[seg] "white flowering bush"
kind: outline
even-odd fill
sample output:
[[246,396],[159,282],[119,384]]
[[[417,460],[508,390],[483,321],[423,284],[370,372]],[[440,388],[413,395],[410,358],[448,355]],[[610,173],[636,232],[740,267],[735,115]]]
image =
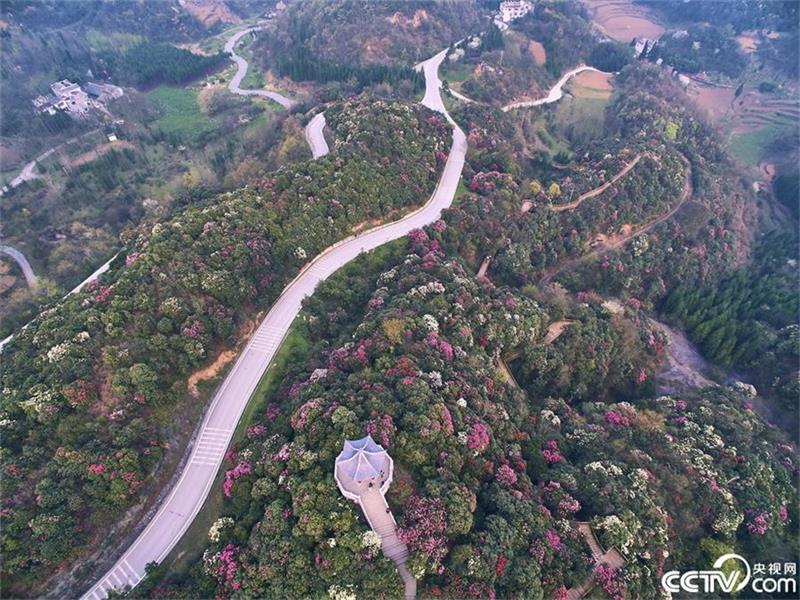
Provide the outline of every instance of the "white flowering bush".
[[221,517],[214,521],[214,522],[209,529],[208,534],[209,539],[212,543],[216,543],[220,541],[223,530],[232,527],[234,524],[234,520],[230,517]]

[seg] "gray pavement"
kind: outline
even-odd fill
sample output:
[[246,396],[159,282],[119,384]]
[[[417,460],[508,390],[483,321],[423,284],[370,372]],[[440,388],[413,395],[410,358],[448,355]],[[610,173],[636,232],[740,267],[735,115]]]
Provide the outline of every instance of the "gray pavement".
[[21,269],[26,280],[27,285],[32,292],[36,291],[38,285],[37,278],[30,264],[24,254],[11,246],[4,245],[0,245],[0,252],[9,256],[17,262]]
[[306,127],[305,132],[306,139],[310,147],[314,159],[319,158],[329,153],[329,148],[324,136],[323,131],[326,124],[324,113],[323,111],[313,117]]

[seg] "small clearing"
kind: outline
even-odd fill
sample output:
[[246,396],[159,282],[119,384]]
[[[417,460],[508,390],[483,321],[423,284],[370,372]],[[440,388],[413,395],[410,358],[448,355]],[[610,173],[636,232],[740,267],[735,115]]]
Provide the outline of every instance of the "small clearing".
[[562,320],[551,323],[548,327],[546,335],[544,340],[545,344],[551,344],[560,336],[567,327],[575,323],[575,321],[569,320]]
[[577,98],[608,99],[613,91],[613,86],[611,82],[612,74],[590,71],[587,70],[575,75],[570,84],[570,93]]
[[212,379],[218,376],[222,369],[236,357],[236,352],[229,350],[220,353],[214,362],[204,368],[193,373],[189,376],[187,387],[191,395],[195,397],[199,397],[199,390],[197,385],[200,381],[204,381]]

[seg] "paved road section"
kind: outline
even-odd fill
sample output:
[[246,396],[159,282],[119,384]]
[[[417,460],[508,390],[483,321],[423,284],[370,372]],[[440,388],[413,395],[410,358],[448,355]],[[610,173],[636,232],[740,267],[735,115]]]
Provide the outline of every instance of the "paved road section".
[[241,38],[255,31],[262,29],[261,27],[252,27],[235,33],[227,42],[224,48],[238,68],[236,73],[228,86],[229,91],[235,94],[245,96],[258,96],[266,98],[278,103],[286,108],[290,108],[295,102],[279,93],[271,91],[258,89],[243,89],[239,86],[246,75],[248,67],[247,60],[235,53],[235,47]]
[[117,258],[119,251],[115,255],[110,258],[107,262],[102,265],[68,293],[65,298],[82,290],[86,285],[95,280],[102,274],[108,271],[113,260]]
[[37,278],[30,264],[24,254],[11,246],[0,245],[0,253],[6,254],[15,260],[20,267],[26,280],[28,286],[31,291],[35,292],[37,288]]
[[564,95],[562,89],[569,79],[578,74],[585,71],[594,71],[599,73],[608,74],[593,67],[583,65],[566,72],[556,84],[551,89],[547,96],[536,100],[515,102],[507,105],[501,109],[505,112],[516,108],[537,106],[555,102],[561,99]]
[[306,127],[305,132],[306,139],[310,147],[314,159],[319,158],[329,153],[329,147],[325,139],[323,131],[326,124],[324,112],[322,112],[313,117]]
[[[454,124],[452,147],[437,187],[425,205],[401,219],[338,242],[319,255],[285,288],[232,368],[210,405],[187,463],[178,481],[146,528],[116,563],[83,597],[95,600],[105,598],[111,589],[136,584],[143,578],[146,565],[151,562],[161,562],[180,539],[202,507],[221,465],[232,435],[250,397],[272,360],[300,309],[303,298],[311,294],[319,283],[363,252],[371,250],[438,219],[443,209],[451,205],[460,179],[467,147],[464,132]],[[437,74],[438,67],[445,55],[444,51],[418,66],[426,75],[425,105],[444,114],[452,124],[438,93],[440,84]]]
[[[58,150],[65,146],[73,143],[82,138],[101,131],[99,127],[69,139],[58,145],[44,152],[25,165],[17,176],[8,184],[10,188],[16,188],[24,182],[34,180],[40,176],[35,170],[38,162],[42,161]],[[0,188],[0,197],[5,192]]]

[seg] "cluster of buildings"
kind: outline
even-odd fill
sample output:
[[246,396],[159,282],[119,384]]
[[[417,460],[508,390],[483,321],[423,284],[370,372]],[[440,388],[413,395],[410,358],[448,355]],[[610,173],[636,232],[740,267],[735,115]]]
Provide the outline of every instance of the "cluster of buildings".
[[500,18],[502,22],[507,23],[524,16],[532,10],[533,6],[532,2],[525,0],[506,0],[500,3]]
[[124,93],[122,88],[111,84],[87,83],[83,88],[78,84],[65,79],[51,84],[50,88],[52,93],[36,97],[33,101],[34,107],[38,113],[45,113],[53,115],[58,111],[65,112],[75,119],[85,119],[93,109],[106,113],[105,102],[121,97]]
[[[653,60],[651,54],[658,44],[658,40],[653,40],[646,38],[634,38],[630,45],[634,48],[636,58],[647,60]],[[653,62],[668,71],[670,75],[678,80],[684,88],[688,87],[691,81],[689,77],[681,73],[670,65],[664,63],[663,58],[659,57]],[[674,36],[682,37],[682,32],[678,31]]]

